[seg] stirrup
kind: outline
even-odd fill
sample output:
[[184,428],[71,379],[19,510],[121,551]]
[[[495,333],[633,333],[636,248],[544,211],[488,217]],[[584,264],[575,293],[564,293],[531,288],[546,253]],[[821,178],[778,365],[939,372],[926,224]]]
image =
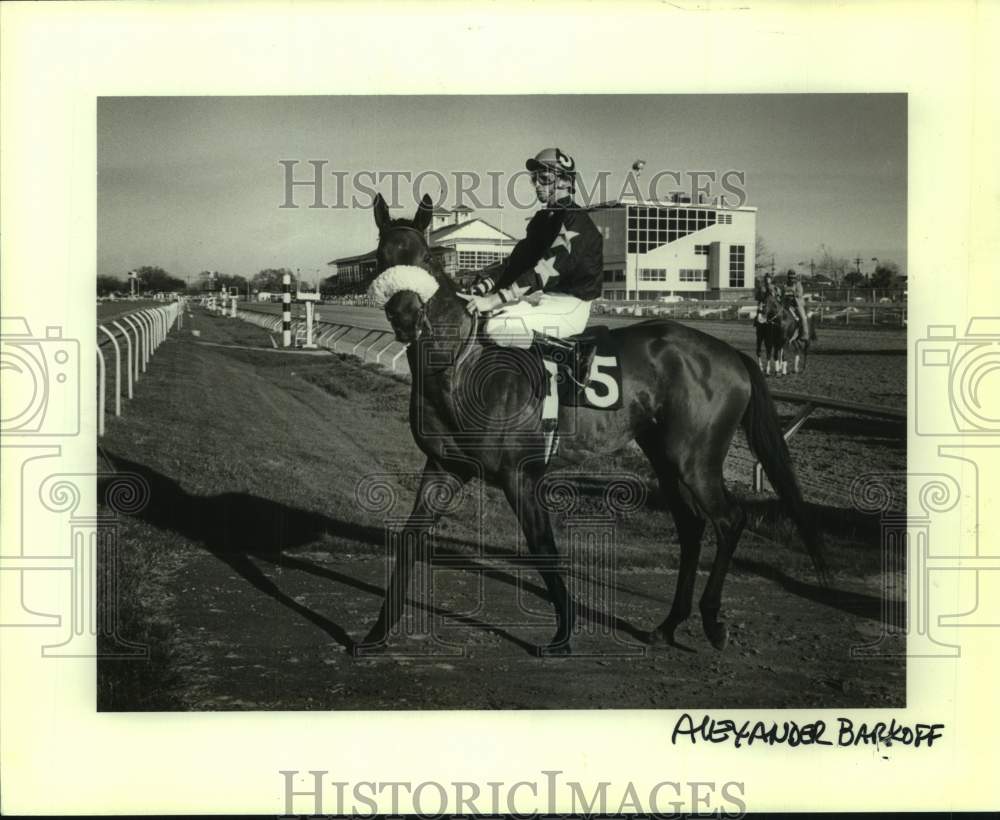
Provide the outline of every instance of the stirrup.
[[534,342],[538,347],[543,356],[553,362],[570,380],[578,391],[586,388],[589,383],[589,372],[595,350],[594,346],[584,345],[548,335],[535,331]]

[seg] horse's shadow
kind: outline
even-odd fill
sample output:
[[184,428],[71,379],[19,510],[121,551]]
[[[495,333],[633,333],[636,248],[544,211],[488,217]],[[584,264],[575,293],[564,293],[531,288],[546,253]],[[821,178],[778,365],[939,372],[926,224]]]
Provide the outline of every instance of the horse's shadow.
[[[106,485],[119,473],[131,473],[141,476],[149,486],[149,501],[134,516],[163,531],[173,531],[188,540],[202,544],[207,551],[235,571],[251,585],[320,628],[350,653],[357,644],[342,625],[296,601],[263,572],[256,561],[307,573],[369,594],[381,601],[385,593],[384,588],[288,553],[295,549],[312,545],[327,535],[372,547],[385,554],[386,535],[384,528],[333,518],[245,493],[226,493],[202,497],[187,492],[174,480],[143,465],[109,453],[115,472],[98,479],[99,497],[103,498]],[[474,560],[465,542],[440,535],[435,536],[435,555],[462,559],[463,568],[532,594],[546,604],[550,603],[545,589],[505,570]],[[407,604],[491,633],[534,654],[536,646],[473,615],[456,613],[412,598]],[[641,641],[645,633],[621,619],[583,605],[578,614],[597,622],[609,622],[619,632]],[[489,545],[490,555],[513,558],[523,557],[511,550]]]
[[[119,473],[133,473],[142,477],[149,486],[149,502],[133,515],[162,531],[172,531],[190,541],[202,544],[206,550],[263,593],[323,630],[349,653],[358,645],[342,625],[306,606],[284,591],[261,569],[257,562],[300,571],[370,595],[380,602],[385,594],[384,588],[288,553],[293,550],[315,544],[327,535],[366,545],[385,555],[385,528],[330,517],[246,493],[223,493],[211,496],[191,495],[174,480],[142,464],[111,455],[116,472],[98,479],[100,497],[104,498],[104,486]],[[879,618],[880,602],[868,596],[830,592],[814,585],[797,581],[778,569],[761,564],[745,562],[745,568],[778,583],[794,594],[867,618]],[[463,567],[490,579],[526,591],[548,605],[548,595],[541,585],[525,581],[522,574],[475,561],[466,542],[437,534],[435,538],[435,555],[461,558]],[[495,635],[534,655],[537,647],[502,628],[470,615],[460,615],[433,604],[410,599],[407,604]],[[644,643],[647,632],[612,614],[599,611],[581,602],[578,615],[597,623],[609,623],[618,635]],[[520,556],[511,550],[489,544],[490,555],[514,558]],[[667,600],[653,594],[639,596],[666,606]],[[620,590],[639,595],[635,590]]]

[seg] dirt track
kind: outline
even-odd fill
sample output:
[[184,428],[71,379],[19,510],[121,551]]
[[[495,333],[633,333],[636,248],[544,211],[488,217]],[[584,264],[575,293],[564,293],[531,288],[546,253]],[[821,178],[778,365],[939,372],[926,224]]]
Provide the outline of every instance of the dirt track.
[[[350,359],[294,356],[201,345],[199,341],[268,343],[256,327],[199,314],[161,348],[122,419],[110,419],[102,449],[117,470],[140,473],[151,486],[151,502],[141,513],[120,523],[128,590],[123,635],[151,643],[151,662],[100,662],[99,709],[305,709],[801,707],[900,706],[905,702],[905,669],[901,660],[851,660],[850,647],[873,641],[881,631],[878,522],[847,511],[844,500],[815,507],[827,530],[835,593],[820,591],[796,541],[767,504],[747,498],[760,535],[745,534],[724,591],[723,614],[731,629],[730,646],[720,654],[707,645],[696,613],[678,637],[689,647],[649,651],[636,636],[663,619],[672,598],[676,563],[673,527],[654,493],[640,510],[615,518],[612,566],[605,571],[573,569],[577,594],[588,608],[571,659],[538,659],[533,646],[550,638],[555,622],[536,573],[511,566],[520,550],[513,517],[496,492],[470,484],[459,508],[438,528],[437,547],[443,557],[462,558],[466,568],[435,570],[433,597],[409,609],[431,623],[436,638],[399,637],[392,647],[411,655],[355,660],[344,648],[363,635],[378,611],[386,572],[385,519],[406,514],[422,459],[407,431],[407,385]],[[845,478],[906,460],[893,431],[843,419],[818,418],[795,445],[805,479],[842,469]],[[905,390],[905,356],[846,351],[810,365],[829,381],[839,368],[870,383],[871,392]],[[614,462],[589,466],[582,498],[598,503],[600,471],[649,476],[640,460],[628,452]],[[382,474],[395,506],[387,512],[359,504],[358,485],[374,473]],[[738,452],[729,466],[736,491],[748,477]],[[559,544],[568,543],[571,522],[563,515],[556,520]],[[481,524],[488,561],[475,552]],[[703,551],[703,567],[715,552],[710,536]]]

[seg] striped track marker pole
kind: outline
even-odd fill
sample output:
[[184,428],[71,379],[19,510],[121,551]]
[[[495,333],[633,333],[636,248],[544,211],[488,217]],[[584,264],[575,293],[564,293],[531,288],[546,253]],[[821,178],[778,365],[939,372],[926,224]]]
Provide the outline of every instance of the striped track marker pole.
[[284,273],[282,280],[283,288],[282,299],[283,303],[282,324],[282,331],[283,347],[287,348],[291,346],[291,304],[290,281],[290,274]]

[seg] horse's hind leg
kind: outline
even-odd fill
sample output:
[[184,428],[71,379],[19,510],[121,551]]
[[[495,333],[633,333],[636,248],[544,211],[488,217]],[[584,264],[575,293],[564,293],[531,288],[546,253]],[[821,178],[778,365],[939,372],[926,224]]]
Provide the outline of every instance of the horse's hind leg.
[[675,593],[671,608],[665,620],[654,630],[648,634],[649,643],[666,642],[674,646],[676,630],[691,614],[697,569],[706,522],[684,497],[687,491],[676,479],[668,483],[661,479],[660,485],[666,497],[675,522],[680,549],[680,560]]
[[728,641],[728,628],[719,620],[722,587],[734,551],[746,522],[746,516],[742,508],[733,501],[724,487],[720,474],[709,475],[709,470],[689,478],[691,490],[698,504],[712,523],[716,533],[717,549],[712,569],[700,602],[704,630],[709,640],[716,649],[723,649]]
[[661,444],[653,433],[638,438],[638,442],[649,459],[657,475],[661,491],[674,519],[680,548],[680,562],[675,593],[670,611],[662,623],[647,634],[647,641],[651,644],[664,643],[675,645],[675,634],[677,627],[689,617],[692,609],[694,588],[703,535],[706,523],[691,502],[690,494],[680,481],[676,473],[668,464],[659,448]]

